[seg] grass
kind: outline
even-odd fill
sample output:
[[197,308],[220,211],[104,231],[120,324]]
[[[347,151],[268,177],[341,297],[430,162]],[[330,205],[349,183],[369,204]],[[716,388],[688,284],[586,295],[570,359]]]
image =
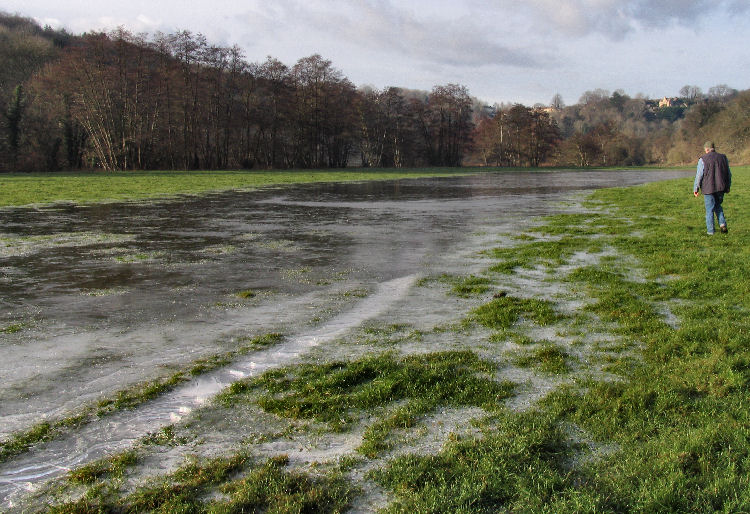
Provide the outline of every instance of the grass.
[[482,325],[495,330],[508,329],[524,317],[534,321],[540,325],[548,325],[561,320],[563,316],[556,312],[551,302],[533,298],[521,298],[508,295],[498,297],[474,310],[470,319]]
[[566,352],[555,346],[548,343],[529,353],[524,354],[516,358],[513,362],[520,367],[530,367],[537,368],[546,373],[557,374],[562,374],[567,373],[570,369],[565,359],[570,359]]
[[[583,285],[597,301],[585,309],[635,346],[643,346],[641,365],[621,367],[627,380],[615,382],[593,379],[555,391],[543,403],[544,412],[560,422],[571,422],[585,428],[596,440],[615,443],[620,450],[575,471],[580,477],[576,484],[564,484],[562,499],[574,494],[585,503],[575,508],[548,497],[546,511],[736,512],[750,509],[750,420],[746,401],[750,377],[750,315],[747,236],[750,228],[749,192],[745,186],[750,169],[734,169],[736,186],[724,202],[731,230],[728,236],[710,238],[704,235],[702,204],[690,197],[690,181],[680,180],[625,189],[599,190],[591,196],[591,207],[606,205],[615,214],[598,218],[594,233],[625,256],[632,256],[644,270],[645,280],[628,279],[627,267],[587,266],[572,272],[566,280]],[[521,266],[563,262],[573,249],[585,248],[588,244],[579,240],[581,216],[557,216],[540,230],[571,242],[565,247],[535,242],[517,252],[498,250],[497,257],[519,261]],[[658,310],[659,302],[679,300],[675,312],[681,321],[678,329],[665,324]],[[547,252],[541,260],[534,252],[541,248]]]
[[[499,248],[488,253],[491,257],[500,261],[491,267],[489,271],[503,273],[512,273],[515,268],[524,268],[531,269],[537,265],[558,266],[562,265],[575,253],[579,251],[596,250],[600,249],[600,243],[581,236],[576,231],[576,235],[563,235],[557,239],[535,241],[510,248]],[[543,226],[533,230],[545,231],[548,226]]]
[[93,418],[91,413],[93,409],[90,405],[81,409],[81,412],[71,415],[59,420],[51,422],[46,421],[38,423],[25,430],[14,433],[7,437],[4,441],[0,442],[0,463],[26,451],[34,445],[43,442],[49,441],[70,430],[88,423]]
[[162,252],[151,252],[149,253],[139,253],[126,255],[116,256],[115,255],[114,260],[120,263],[138,263],[140,262],[157,260],[164,257],[166,255]]
[[[294,365],[234,384],[219,397],[223,408],[259,407],[283,420],[312,422],[304,429],[313,437],[327,431],[362,434],[358,447],[339,460],[340,466],[308,474],[291,468],[286,457],[252,458],[242,451],[214,459],[195,459],[174,472],[135,487],[116,488],[122,468],[104,461],[83,474],[87,491],[78,501],[57,506],[59,512],[133,511],[230,512],[338,512],[359,504],[359,491],[347,484],[363,470],[389,495],[385,512],[750,512],[750,288],[750,168],[735,167],[733,191],[724,199],[730,234],[709,237],[704,234],[703,203],[691,196],[691,178],[591,193],[585,206],[598,214],[564,214],[547,218],[508,247],[491,251],[492,270],[478,277],[440,277],[450,295],[463,294],[481,305],[468,312],[461,327],[468,336],[476,326],[490,329],[489,342],[511,341],[523,346],[518,353],[492,354],[493,346],[461,350],[410,355],[380,353],[352,359]],[[466,424],[475,429],[451,435],[436,451],[401,451],[390,454],[404,435],[418,436],[427,416],[444,407],[482,407],[487,417]],[[587,300],[566,314],[549,297],[508,295],[482,300],[479,289],[524,275],[529,269],[547,271],[546,276],[575,290]],[[498,369],[521,365],[540,375],[555,374],[552,392],[524,412],[508,411],[502,403],[516,392],[513,384],[496,380]],[[554,341],[549,329],[576,335],[576,355],[583,351],[617,377],[590,370],[580,374],[588,359],[577,363],[560,341]],[[409,330],[410,324],[365,329],[365,335],[389,339]],[[529,329],[542,326],[551,341],[537,341]],[[599,260],[571,261],[580,251],[602,256]],[[670,325],[662,312],[667,304],[680,323]],[[157,444],[170,444],[173,434],[155,434]]]
[[132,466],[138,459],[131,451],[79,469],[69,475],[70,482],[90,485],[89,489],[77,500],[62,502],[49,508],[45,511],[61,514],[88,512],[199,512],[214,513],[259,512],[278,513],[301,512],[340,513],[349,508],[356,489],[338,472],[314,475],[287,470],[288,458],[283,455],[258,462],[243,452],[228,456],[202,460],[192,458],[174,472],[137,487],[134,491],[124,493],[110,480],[121,478],[126,466]]
[[481,295],[488,292],[491,288],[492,281],[488,278],[471,275],[466,277],[451,275],[445,273],[438,276],[428,277],[424,277],[418,281],[418,285],[422,287],[426,286],[434,282],[442,283],[450,286],[450,294],[463,298],[467,298]]
[[81,484],[91,484],[105,477],[110,478],[120,478],[124,475],[126,468],[135,464],[138,460],[138,456],[136,450],[129,450],[122,453],[115,455],[87,464],[69,472],[68,477],[71,482]]
[[488,376],[495,372],[496,364],[479,359],[473,352],[441,352],[398,358],[389,353],[369,356],[350,362],[339,361],[321,365],[300,365],[267,372],[257,379],[235,383],[217,399],[228,407],[240,401],[254,401],[266,411],[288,418],[313,420],[327,424],[332,431],[346,431],[368,412],[380,413],[375,421],[366,427],[358,452],[372,458],[391,447],[387,440],[394,430],[412,428],[421,417],[441,406],[477,406],[493,412],[499,407],[500,401],[511,394],[514,385],[508,382],[498,382]]
[[547,169],[538,170],[483,167],[460,168],[358,169],[324,170],[293,170],[259,171],[234,170],[158,171],[29,173],[0,173],[0,207],[48,204],[61,202],[90,203],[113,201],[144,200],[231,190],[245,190],[268,186],[304,183],[382,180],[443,176],[451,176],[502,171],[551,171]]
[[144,445],[176,446],[187,443],[189,439],[183,436],[178,436],[175,430],[175,425],[168,425],[155,432],[150,433],[144,437],[143,442]]
[[[544,225],[534,230],[545,238],[517,240],[518,247],[495,250],[494,272],[509,274],[541,266],[553,273],[578,251],[599,252],[605,243],[620,256],[582,267],[561,278],[587,293],[592,302],[575,314],[573,322],[612,331],[626,348],[642,348],[638,361],[626,356],[617,370],[624,379],[613,381],[593,375],[557,388],[531,413],[510,413],[498,423],[484,425],[482,437],[450,443],[437,455],[411,454],[396,458],[372,473],[372,477],[395,496],[387,511],[450,512],[745,512],[750,510],[750,414],[747,408],[750,373],[750,260],[750,189],[745,186],[750,175],[749,168],[734,168],[735,186],[724,202],[731,233],[710,238],[703,233],[703,205],[690,196],[691,180],[680,180],[622,189],[599,190],[591,195],[590,208],[606,206],[609,215],[597,216],[594,224],[589,215],[563,215],[547,218]],[[508,297],[493,300],[475,310],[469,318],[497,331],[494,337],[508,336],[521,318],[554,323],[554,310],[542,299],[524,300]],[[532,349],[527,362],[539,364],[548,357],[553,369],[564,362],[564,352],[546,345],[536,355]],[[598,454],[560,429],[568,425],[579,427],[593,438],[593,446],[607,445],[611,450]],[[658,306],[669,301],[680,322],[676,329],[665,322]],[[634,263],[642,272],[634,273]]]
[[371,473],[371,477],[396,497],[384,512],[544,512],[554,512],[548,505],[575,482],[564,467],[567,454],[564,435],[551,416],[535,411],[522,415],[499,415],[491,422],[485,422],[481,437],[452,441],[436,455],[406,455],[395,458],[383,467]]
[[[189,380],[190,373],[185,371],[179,371],[167,377],[144,382],[118,392],[112,396],[98,401],[96,405],[96,415],[100,417],[121,410],[134,408],[167,392],[172,390],[177,386]],[[205,359],[196,365],[202,371],[206,371],[211,368],[208,366],[204,367]],[[224,363],[223,359],[216,364]]]
[[164,171],[103,173],[105,172],[20,173],[0,174],[0,207],[63,202],[88,203],[108,201],[139,200],[187,194],[200,194],[215,191],[239,189],[252,189],[265,186],[301,183],[379,180],[458,175],[477,172],[484,169],[436,169],[425,168],[398,170],[338,170],[276,171]]
[[13,334],[19,332],[23,330],[25,325],[21,323],[14,323],[12,324],[7,325],[4,327],[0,328],[0,333],[11,334]]
[[395,346],[406,341],[420,341],[424,335],[421,331],[413,329],[411,325],[398,323],[394,324],[383,325],[371,323],[364,323],[361,329],[361,335],[358,335],[355,340],[358,345],[365,345],[369,347],[386,346]]

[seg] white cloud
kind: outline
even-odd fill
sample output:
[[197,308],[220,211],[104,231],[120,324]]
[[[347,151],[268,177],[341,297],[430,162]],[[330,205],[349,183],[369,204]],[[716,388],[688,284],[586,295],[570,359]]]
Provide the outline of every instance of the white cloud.
[[33,18],[39,25],[43,27],[48,26],[54,29],[60,29],[64,27],[64,25],[62,21],[56,18],[48,17],[41,18]]
[[148,16],[143,14],[139,14],[136,18],[136,22],[139,26],[139,30],[149,31],[152,32],[158,30],[163,26],[163,22],[160,20],[153,20]]

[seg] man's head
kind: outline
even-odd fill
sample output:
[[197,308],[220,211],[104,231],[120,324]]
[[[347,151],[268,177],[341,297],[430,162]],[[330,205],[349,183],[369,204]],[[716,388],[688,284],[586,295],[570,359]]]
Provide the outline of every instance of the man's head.
[[713,142],[711,141],[706,141],[704,144],[704,149],[706,153],[716,150]]

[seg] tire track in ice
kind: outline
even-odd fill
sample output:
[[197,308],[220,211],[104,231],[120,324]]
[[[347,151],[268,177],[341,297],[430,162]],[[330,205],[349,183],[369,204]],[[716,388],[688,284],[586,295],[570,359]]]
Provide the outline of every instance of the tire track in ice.
[[312,332],[296,336],[278,345],[252,354],[237,362],[197,378],[167,394],[132,410],[123,411],[94,422],[70,434],[36,448],[0,466],[0,495],[3,505],[13,508],[15,498],[35,490],[44,482],[59,476],[76,467],[130,447],[140,438],[182,418],[211,399],[222,390],[240,379],[259,375],[268,370],[291,364],[311,349],[323,343],[337,339],[364,322],[383,314],[396,302],[404,297],[419,277],[415,274],[380,283],[375,293],[362,300],[351,309],[338,315]]

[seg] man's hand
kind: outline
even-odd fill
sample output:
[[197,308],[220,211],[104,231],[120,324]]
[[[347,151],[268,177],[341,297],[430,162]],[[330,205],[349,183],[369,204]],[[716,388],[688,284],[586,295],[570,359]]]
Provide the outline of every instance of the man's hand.
[[697,197],[699,196],[699,192],[698,191],[694,191],[694,196]]

